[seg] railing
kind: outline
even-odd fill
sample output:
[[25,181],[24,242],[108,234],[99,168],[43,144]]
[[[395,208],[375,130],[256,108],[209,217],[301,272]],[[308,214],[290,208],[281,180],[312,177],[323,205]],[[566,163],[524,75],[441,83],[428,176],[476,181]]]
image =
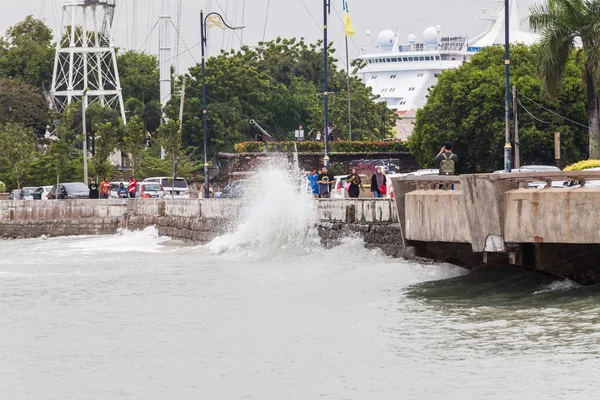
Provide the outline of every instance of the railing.
[[[574,183],[578,183],[580,187],[584,187],[587,181],[596,180],[600,181],[600,171],[587,171],[550,171],[503,173],[485,174],[476,174],[483,176],[491,181],[495,181],[506,180],[520,183],[545,182],[547,187],[551,186],[552,182],[566,182],[565,187],[570,187]],[[443,189],[453,185],[455,190],[460,183],[460,176],[429,175],[419,176],[410,175],[391,179],[399,182],[416,185],[416,189]]]
[[507,180],[520,183],[541,182],[546,182],[547,186],[551,186],[551,182],[578,182],[581,187],[585,187],[586,181],[595,180],[600,180],[600,171],[587,171],[569,171],[525,172],[493,174],[489,175],[491,180]]
[[445,190],[454,189],[458,189],[460,184],[460,177],[455,175],[432,175],[418,176],[411,175],[393,178],[392,179],[403,183],[415,185],[417,190],[433,190],[440,189]]

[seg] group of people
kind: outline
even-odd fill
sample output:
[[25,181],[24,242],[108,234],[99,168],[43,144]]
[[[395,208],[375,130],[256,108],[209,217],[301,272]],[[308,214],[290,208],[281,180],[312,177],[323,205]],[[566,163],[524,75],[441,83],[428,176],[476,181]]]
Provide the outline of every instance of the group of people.
[[[328,168],[324,166],[318,170],[312,167],[308,175],[309,187],[315,198],[330,198],[332,187],[335,182],[333,175],[329,173]],[[458,160],[458,156],[452,152],[453,144],[447,141],[434,159],[435,164],[439,166],[439,175],[455,175],[455,165]],[[373,198],[384,198],[388,191],[387,178],[383,167],[379,166],[371,177],[371,184],[370,188]],[[359,198],[361,190],[364,191],[361,178],[356,168],[352,168],[349,174],[345,178],[344,189],[347,191],[350,198]]]
[[[98,184],[95,179],[91,179],[89,186],[89,199],[106,199],[110,198],[111,194],[111,183],[108,177],[104,177],[103,181]],[[137,182],[133,176],[130,176],[127,187],[121,182],[118,188],[117,187],[116,193],[118,198],[135,198],[137,189]]]
[[[322,166],[319,170],[313,167],[310,171],[307,177],[309,182],[309,188],[315,198],[330,198],[333,184],[335,183],[335,179],[326,166]],[[344,189],[347,191],[350,198],[359,198],[361,190],[364,191],[362,180],[356,168],[352,168],[349,173],[345,178]],[[371,178],[371,191],[374,198],[382,198],[387,192],[387,183],[385,173],[383,167],[377,167],[375,172]]]

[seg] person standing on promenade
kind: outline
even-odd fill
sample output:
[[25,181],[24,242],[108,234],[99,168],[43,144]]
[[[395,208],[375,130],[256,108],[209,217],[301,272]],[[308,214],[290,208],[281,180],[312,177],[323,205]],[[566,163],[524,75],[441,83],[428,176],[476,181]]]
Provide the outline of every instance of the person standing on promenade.
[[131,198],[135,198],[137,187],[137,182],[134,178],[133,176],[130,176],[129,180],[128,189],[127,187],[130,199]]
[[120,198],[127,198],[128,196],[127,188],[125,188],[124,184],[121,182],[117,190],[117,197]]
[[458,156],[452,152],[453,146],[452,142],[447,142],[441,149],[437,156],[435,157],[434,161],[436,165],[439,165],[439,175],[455,175],[455,165],[458,160]]
[[99,186],[98,185],[94,179],[92,179],[90,184],[88,185],[89,189],[89,198],[92,199],[98,199],[99,197],[99,189],[98,191]]
[[330,198],[331,185],[334,181],[334,177],[328,172],[328,168],[324,166],[322,169],[322,173],[318,175],[317,182],[319,186],[319,198]]
[[352,168],[349,175],[346,179],[346,184],[345,182],[344,187],[347,191],[350,198],[358,198],[360,193],[360,189],[362,188],[362,184],[361,179],[358,173],[356,168]]
[[371,180],[371,190],[374,198],[383,198],[387,191],[386,175],[385,174],[382,167],[378,166],[376,170],[375,174],[372,175]]
[[311,166],[310,172],[307,176],[309,183],[309,188],[311,192],[315,198],[319,198],[319,184],[317,183],[319,176],[315,168]]
[[108,199],[110,197],[111,185],[109,181],[108,182],[108,177],[104,177],[104,179],[100,184],[100,198],[104,199]]

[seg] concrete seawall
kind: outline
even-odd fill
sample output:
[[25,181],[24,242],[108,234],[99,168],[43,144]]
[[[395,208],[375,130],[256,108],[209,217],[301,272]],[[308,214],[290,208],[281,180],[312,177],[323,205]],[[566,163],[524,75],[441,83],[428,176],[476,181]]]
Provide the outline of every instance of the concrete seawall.
[[[34,238],[42,235],[51,236],[89,235],[114,234],[119,228],[135,230],[155,226],[160,234],[193,243],[203,244],[232,229],[243,205],[242,201],[229,199],[163,200],[85,200],[53,201],[0,201],[0,238]],[[360,236],[369,248],[379,247],[391,256],[407,256],[404,251],[396,206],[392,200],[380,199],[334,199],[330,200],[316,200],[317,228],[325,246],[334,246],[347,236]]]
[[53,236],[113,234],[120,228],[141,229],[151,226],[156,226],[160,234],[199,243],[205,243],[225,232],[233,220],[238,216],[241,205],[237,200],[178,200],[168,201],[140,199],[136,200],[78,200],[41,202],[37,201],[0,201],[0,238],[21,238],[38,237],[42,235]]

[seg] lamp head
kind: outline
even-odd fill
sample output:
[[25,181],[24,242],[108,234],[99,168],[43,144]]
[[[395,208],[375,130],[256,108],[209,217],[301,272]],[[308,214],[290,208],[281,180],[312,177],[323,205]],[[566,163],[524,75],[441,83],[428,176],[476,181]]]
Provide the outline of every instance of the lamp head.
[[241,30],[247,27],[245,26],[247,25],[239,25],[232,28],[235,30]]

